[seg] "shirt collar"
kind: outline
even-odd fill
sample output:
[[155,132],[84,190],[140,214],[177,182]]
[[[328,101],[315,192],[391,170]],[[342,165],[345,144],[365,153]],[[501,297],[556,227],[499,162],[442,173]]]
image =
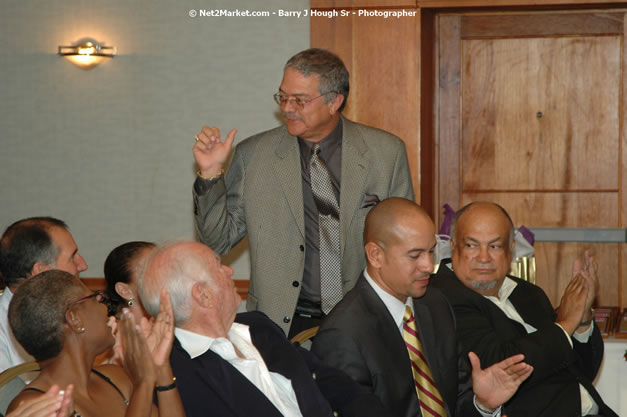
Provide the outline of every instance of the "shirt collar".
[[[205,353],[209,350],[217,343],[222,343],[229,340],[226,338],[213,338],[180,328],[176,327],[174,332],[182,347],[190,356],[193,359]],[[229,330],[228,335],[229,339],[232,337],[237,337],[246,339],[251,344],[250,334],[248,330],[249,326],[239,323],[234,322]]]
[[410,306],[413,314],[413,303],[411,297],[407,297],[404,303],[399,300],[395,297],[388,293],[375,282],[369,274],[366,267],[364,271],[364,276],[386,307],[391,315],[395,323],[400,326],[402,324],[405,312],[405,306]]
[[[322,159],[326,161],[333,152],[342,145],[343,129],[343,125],[342,118],[340,118],[337,124],[330,134],[319,142],[320,148],[320,152]],[[298,140],[301,150],[301,154],[309,157],[314,143],[305,140],[299,137]]]

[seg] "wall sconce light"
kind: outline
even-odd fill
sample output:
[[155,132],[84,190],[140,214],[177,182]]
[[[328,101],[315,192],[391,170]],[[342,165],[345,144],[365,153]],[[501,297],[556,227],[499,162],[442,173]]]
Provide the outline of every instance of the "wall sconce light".
[[58,54],[64,57],[82,69],[89,70],[109,59],[114,57],[116,51],[116,47],[107,46],[103,46],[91,41],[84,41],[77,45],[69,46],[58,46]]

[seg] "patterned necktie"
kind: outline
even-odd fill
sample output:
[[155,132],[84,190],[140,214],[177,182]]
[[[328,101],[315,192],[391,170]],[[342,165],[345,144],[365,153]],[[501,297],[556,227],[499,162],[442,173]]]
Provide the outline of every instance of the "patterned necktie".
[[319,156],[320,150],[319,144],[313,144],[310,162],[310,178],[313,198],[318,211],[319,242],[321,300],[322,311],[326,314],[341,300],[343,294],[342,290],[341,269],[340,242],[339,206],[334,192],[330,174],[326,165]]
[[421,410],[423,417],[428,417],[432,416],[441,417],[446,417],[445,407],[441,396],[435,384],[434,380],[423,353],[422,347],[416,328],[415,320],[410,307],[406,305],[405,314],[403,320],[403,337],[408,350],[411,363],[413,376]]

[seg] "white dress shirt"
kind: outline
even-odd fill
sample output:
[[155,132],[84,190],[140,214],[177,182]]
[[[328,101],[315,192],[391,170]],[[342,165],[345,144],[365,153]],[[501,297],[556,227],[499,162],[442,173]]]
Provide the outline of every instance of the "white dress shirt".
[[[509,297],[517,286],[517,282],[506,276],[498,292],[497,296],[483,296],[491,301],[502,310],[507,317],[523,325],[528,334],[536,332],[538,330],[524,321],[509,299]],[[582,416],[598,414],[598,406],[587,390],[579,383],[581,403]],[[581,343],[587,343],[593,331],[593,324],[592,322],[586,332],[582,333],[574,332],[573,337]],[[571,339],[567,332],[559,324],[554,323],[563,330],[565,336],[572,348],[573,344]],[[446,265],[453,271],[452,264]]]
[[[269,371],[261,355],[251,340],[249,326],[239,323],[233,323],[228,333],[228,338],[211,338],[179,328],[175,328],[175,334],[184,350],[189,354],[192,359],[197,357],[210,350],[228,362],[234,367],[262,392],[284,416],[293,417],[302,417],[295,392],[289,379],[278,373]],[[235,351],[235,346],[245,358],[240,358]]]
[[[8,312],[9,304],[13,296],[8,286],[0,296],[0,372],[17,365],[34,360],[34,358],[26,352],[15,338],[10,327],[8,320]],[[30,373],[28,375],[32,376],[34,374]],[[26,378],[30,380],[32,378]]]
[[[381,288],[370,276],[366,268],[363,274],[367,281],[384,304],[388,310],[397,325],[402,338],[403,334],[403,322],[405,311],[405,307],[409,306],[414,316],[413,299],[408,296],[404,303]],[[486,413],[476,405],[476,395],[473,399],[473,403],[478,412],[484,417],[500,417],[501,413],[502,407],[497,408],[493,413]]]

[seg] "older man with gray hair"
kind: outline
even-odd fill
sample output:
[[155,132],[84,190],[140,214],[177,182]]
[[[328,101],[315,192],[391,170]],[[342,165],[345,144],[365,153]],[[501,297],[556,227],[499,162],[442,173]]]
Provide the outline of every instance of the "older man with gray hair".
[[175,334],[176,338],[171,355],[171,363],[181,397],[188,417],[211,415],[224,416],[332,416],[335,409],[342,415],[381,416],[383,408],[378,399],[359,387],[346,375],[321,363],[309,352],[290,343],[278,326],[260,312],[236,313],[241,300],[234,286],[231,268],[220,263],[220,259],[209,247],[197,242],[177,242],[158,247],[147,261],[139,283],[140,298],[147,311],[154,316],[158,312],[160,289],[165,288],[170,294],[176,322]]

